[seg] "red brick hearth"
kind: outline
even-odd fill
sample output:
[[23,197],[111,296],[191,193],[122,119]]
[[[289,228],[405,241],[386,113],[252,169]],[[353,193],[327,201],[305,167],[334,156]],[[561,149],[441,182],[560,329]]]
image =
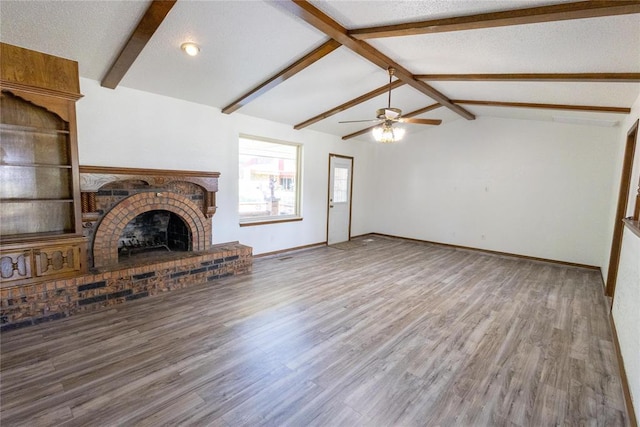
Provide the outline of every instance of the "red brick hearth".
[[235,243],[215,245],[205,252],[181,253],[177,259],[162,259],[165,254],[134,266],[129,266],[87,274],[70,279],[53,281],[1,289],[0,293],[1,323],[0,330],[5,331],[50,321],[174,290],[194,286],[206,286],[217,280],[234,275],[250,272],[252,267],[252,251],[250,247]]

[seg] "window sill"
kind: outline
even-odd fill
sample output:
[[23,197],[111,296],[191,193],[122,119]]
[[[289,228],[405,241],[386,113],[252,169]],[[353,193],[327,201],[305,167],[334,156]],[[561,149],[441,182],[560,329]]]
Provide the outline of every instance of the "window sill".
[[624,219],[623,220],[623,221],[627,228],[632,232],[638,237],[640,237],[640,221],[636,221],[628,218]]
[[240,227],[256,226],[282,223],[302,221],[304,219],[301,217],[293,217],[295,218],[288,217],[290,218],[274,219],[268,219],[252,221],[244,222],[239,223]]

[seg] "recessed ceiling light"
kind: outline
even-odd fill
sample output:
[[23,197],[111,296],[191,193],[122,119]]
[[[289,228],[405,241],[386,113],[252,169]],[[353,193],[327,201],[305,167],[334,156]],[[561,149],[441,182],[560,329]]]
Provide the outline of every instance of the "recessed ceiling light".
[[186,42],[181,45],[181,49],[188,55],[191,56],[197,56],[200,51],[200,49],[198,45],[192,42]]

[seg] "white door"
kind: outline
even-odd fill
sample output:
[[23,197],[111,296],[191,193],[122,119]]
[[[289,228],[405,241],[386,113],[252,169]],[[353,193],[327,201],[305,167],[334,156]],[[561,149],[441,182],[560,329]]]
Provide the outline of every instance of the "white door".
[[350,240],[351,202],[352,178],[353,158],[331,154],[330,159],[329,187],[327,241],[329,245]]

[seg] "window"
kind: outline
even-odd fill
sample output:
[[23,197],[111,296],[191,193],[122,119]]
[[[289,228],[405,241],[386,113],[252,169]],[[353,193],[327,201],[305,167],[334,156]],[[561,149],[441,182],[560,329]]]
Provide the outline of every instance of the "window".
[[336,167],[334,170],[334,182],[332,202],[336,203],[346,203],[348,200],[349,168]]
[[239,140],[239,215],[241,225],[279,220],[300,220],[300,161],[301,145],[245,136],[241,136]]

